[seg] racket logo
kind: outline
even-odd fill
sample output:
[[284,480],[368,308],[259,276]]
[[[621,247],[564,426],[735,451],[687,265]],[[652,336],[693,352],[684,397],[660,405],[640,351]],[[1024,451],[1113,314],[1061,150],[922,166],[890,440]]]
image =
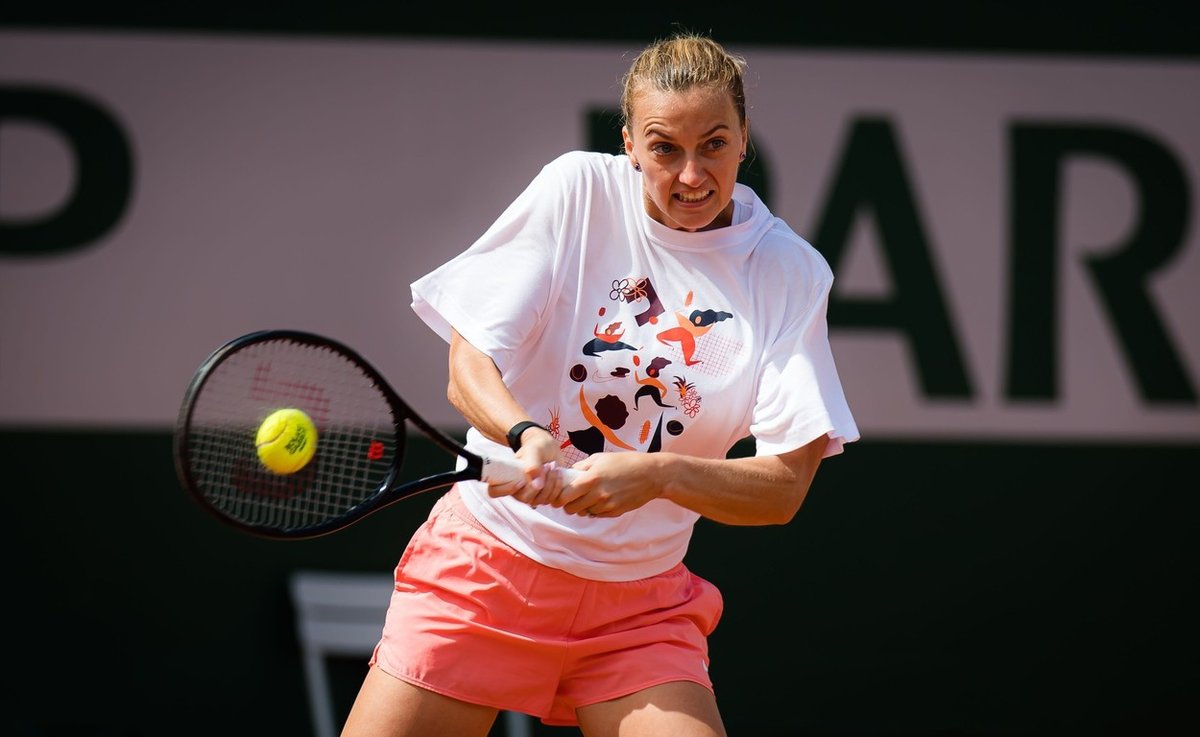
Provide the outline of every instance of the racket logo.
[[370,443],[367,452],[367,457],[369,460],[376,461],[380,460],[384,457],[385,451],[385,446],[383,442],[376,440]]

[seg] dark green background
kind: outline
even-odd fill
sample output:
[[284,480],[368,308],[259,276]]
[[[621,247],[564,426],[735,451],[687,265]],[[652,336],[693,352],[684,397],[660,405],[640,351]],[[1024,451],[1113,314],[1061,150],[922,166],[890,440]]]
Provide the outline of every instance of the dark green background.
[[[689,566],[722,587],[728,609],[712,641],[712,671],[731,735],[956,735],[1171,734],[1168,725],[1195,721],[1197,497],[1197,448],[887,443],[867,439],[824,464],[808,500],[792,524],[778,528],[733,528],[702,521],[688,557]],[[168,433],[7,432],[0,435],[6,458],[5,518],[10,522],[7,672],[1,733],[27,735],[274,735],[307,733],[309,716],[287,585],[288,572],[300,568],[386,573],[436,497],[432,494],[393,505],[343,533],[310,541],[274,542],[247,537],[224,527],[195,506],[175,481]],[[364,668],[361,662],[332,662],[339,709],[347,709]],[[412,451],[413,474],[441,468],[441,452],[419,443]]]
[[[732,528],[701,522],[687,563],[722,587],[727,614],[712,639],[713,674],[730,735],[1168,735],[1196,729],[1198,446],[886,442],[867,437],[824,465],[800,515],[785,528]],[[169,432],[0,430],[4,518],[8,523],[6,687],[0,693],[0,734],[47,735],[289,735],[309,733],[309,714],[287,586],[288,573],[301,568],[386,573],[435,498],[432,494],[391,507],[338,536],[286,544],[248,538],[218,524],[190,501],[174,479]],[[546,12],[510,7],[478,15],[342,9],[277,12],[127,8],[58,12],[9,6],[0,15],[5,26],[206,30],[225,32],[628,42],[632,48],[681,24],[735,43],[811,48],[1196,59],[1197,34],[1170,6],[989,2],[961,4],[730,5],[710,14],[679,15],[629,4]],[[360,661],[332,661],[339,709],[346,709],[364,669]],[[417,446],[412,474],[439,467],[437,452]]]
[[86,7],[10,2],[0,12],[0,22],[10,26],[101,28],[224,32],[228,33],[348,35],[384,37],[472,38],[526,41],[629,42],[632,49],[679,28],[709,32],[722,42],[787,47],[881,50],[926,50],[955,53],[988,52],[1197,57],[1200,43],[1194,24],[1185,21],[1182,2],[1101,2],[1077,0],[1004,0],[888,2],[884,0],[849,0],[821,3],[745,2],[686,8],[648,4],[600,3],[537,7],[525,4],[449,7],[406,3],[296,3],[284,9],[237,3],[168,4],[164,3],[108,3]]

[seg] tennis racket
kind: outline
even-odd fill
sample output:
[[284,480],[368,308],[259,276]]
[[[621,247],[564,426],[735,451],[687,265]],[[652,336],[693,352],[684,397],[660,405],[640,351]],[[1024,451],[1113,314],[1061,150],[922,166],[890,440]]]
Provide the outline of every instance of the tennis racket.
[[[516,480],[524,474],[521,465],[511,458],[487,458],[472,452],[419,416],[361,355],[339,342],[315,334],[288,330],[269,330],[243,335],[218,348],[201,364],[186,391],[174,436],[173,449],[177,471],[183,486],[201,505],[224,522],[246,532],[269,538],[312,538],[340,530],[397,501],[467,479],[498,483]],[[259,460],[255,436],[263,419],[280,408],[298,408],[310,417],[316,429],[316,450],[310,461],[295,473],[279,474],[271,471]],[[402,475],[408,432],[411,426],[457,458],[456,468],[409,480]],[[567,469],[565,482],[580,472]]]

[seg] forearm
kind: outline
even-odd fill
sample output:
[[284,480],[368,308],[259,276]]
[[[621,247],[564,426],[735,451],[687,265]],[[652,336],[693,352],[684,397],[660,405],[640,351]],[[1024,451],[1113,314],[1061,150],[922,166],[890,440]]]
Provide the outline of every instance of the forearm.
[[[777,456],[769,456],[731,459],[704,459],[676,455],[666,464],[661,496],[717,522],[733,525],[761,525],[784,524],[792,519],[804,501],[820,460],[821,452],[809,447],[800,459],[787,462]],[[823,451],[824,439],[818,445]]]
[[[463,416],[483,435],[501,444],[507,444],[507,432],[516,424],[531,418],[505,385],[499,370],[491,359],[454,332],[451,341],[448,398]],[[558,444],[544,428],[530,426],[521,435],[521,444],[516,457],[525,463],[524,480],[489,484],[489,493],[495,496],[511,496],[534,507],[559,493],[563,483],[560,474],[549,472],[560,459]]]
[[828,438],[822,436],[803,447],[780,455],[733,459],[706,459],[671,453],[600,453],[592,455],[575,465],[584,474],[563,493],[561,504],[567,512],[574,514],[587,513],[596,516],[620,516],[656,498],[666,499],[715,521],[733,525],[759,525],[784,524],[791,520],[803,502],[824,452]]

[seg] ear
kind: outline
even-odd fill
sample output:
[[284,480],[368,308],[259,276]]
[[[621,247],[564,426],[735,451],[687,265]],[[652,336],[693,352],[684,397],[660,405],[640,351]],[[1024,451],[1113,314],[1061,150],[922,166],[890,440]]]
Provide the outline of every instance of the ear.
[[624,148],[627,155],[632,155],[633,148],[634,146],[633,141],[627,126],[622,126],[621,132],[624,144]]

